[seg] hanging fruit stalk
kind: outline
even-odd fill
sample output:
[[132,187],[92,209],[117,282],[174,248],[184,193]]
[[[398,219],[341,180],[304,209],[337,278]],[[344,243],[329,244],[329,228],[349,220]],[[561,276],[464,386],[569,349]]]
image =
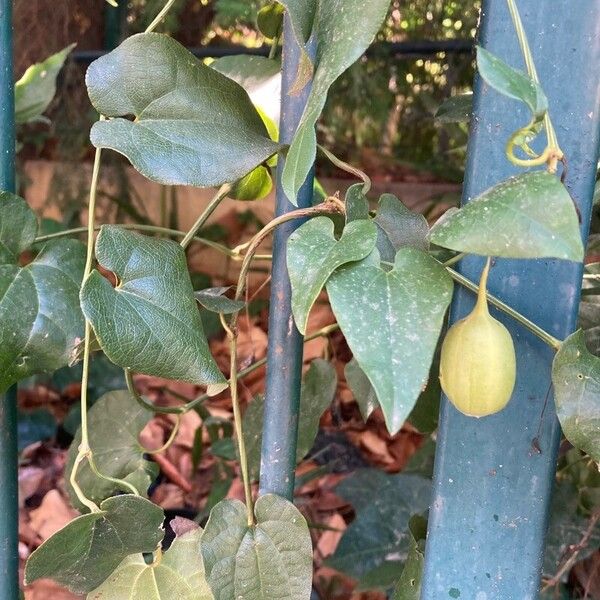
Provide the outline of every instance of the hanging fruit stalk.
[[441,349],[440,374],[441,387],[446,395],[458,410],[468,416],[481,417],[496,413],[503,409],[511,398],[516,376],[516,360],[514,346],[510,333],[502,324],[490,315],[486,297],[487,281],[490,265],[489,257],[482,273],[475,307],[469,315],[452,326],[447,333]]

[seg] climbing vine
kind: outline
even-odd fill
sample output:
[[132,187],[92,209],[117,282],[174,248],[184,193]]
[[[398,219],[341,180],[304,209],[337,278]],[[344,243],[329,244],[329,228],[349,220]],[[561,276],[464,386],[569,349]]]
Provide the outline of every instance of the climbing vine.
[[[234,599],[282,598],[308,600],[311,592],[312,548],[307,521],[293,503],[270,493],[254,498],[251,482],[257,477],[256,447],[243,429],[251,426],[238,401],[238,381],[263,362],[240,369],[236,359],[239,313],[246,308],[245,288],[248,272],[261,243],[283,222],[303,219],[286,246],[295,325],[308,339],[341,329],[354,357],[347,370],[349,381],[359,382],[370,402],[360,406],[365,418],[379,405],[390,434],[400,431],[432,377],[432,364],[456,284],[479,294],[473,314],[449,329],[441,354],[441,385],[459,411],[479,417],[501,410],[510,400],[515,380],[515,356],[509,331],[490,314],[488,304],[557,351],[552,376],[558,415],[568,441],[600,462],[598,411],[600,400],[600,360],[587,352],[581,331],[561,341],[490,294],[485,286],[496,258],[584,260],[584,249],[577,209],[561,178],[567,165],[514,1],[507,0],[528,71],[520,72],[482,48],[477,48],[478,73],[493,90],[527,105],[532,118],[506,139],[506,158],[518,167],[533,168],[498,184],[458,209],[449,210],[433,227],[390,194],[384,194],[371,211],[368,176],[317,145],[315,127],[331,85],[368,48],[388,10],[389,0],[286,0],[260,11],[259,24],[274,41],[270,58],[239,57],[203,64],[169,36],[154,32],[174,2],[169,0],[144,33],[135,35],[90,65],[86,78],[89,97],[100,117],[89,133],[95,152],[88,208],[87,246],[71,238],[81,229],[41,236],[33,213],[21,198],[3,191],[0,200],[0,388],[4,390],[22,378],[82,360],[81,425],[68,454],[68,488],[73,504],[83,513],[41,545],[27,561],[25,581],[47,577],[88,598],[155,598]],[[172,523],[176,541],[163,553],[163,512],[146,497],[157,470],[150,454],[164,451],[175,438],[180,416],[228,388],[232,399],[237,450],[246,501],[223,500],[212,507],[205,529],[179,519]],[[149,226],[96,224],[95,199],[103,154],[107,149],[122,153],[141,174],[161,184],[219,187],[213,198],[187,233]],[[198,235],[224,197],[251,201],[265,196],[272,188],[271,171],[279,155],[287,157],[281,175],[282,187],[293,204],[319,150],[337,166],[362,179],[340,199],[337,194],[274,219],[246,243],[230,250]],[[279,41],[284,11],[302,56],[293,88],[297,94],[312,80],[304,113],[290,146],[279,144],[276,125],[252,99],[252,80],[279,77]],[[186,249],[193,243],[209,244],[242,264],[235,291],[216,287],[194,292],[186,262]],[[165,408],[154,405],[134,388],[136,372],[206,386],[206,393],[183,406]],[[128,389],[105,394],[89,410],[87,394],[91,352],[99,351],[124,370]],[[218,314],[231,346],[228,378],[212,358],[196,303]],[[155,413],[174,413],[177,425],[163,448],[150,452],[139,445],[138,435]],[[316,332],[306,331],[310,309],[325,288],[337,322]],[[408,585],[422,558],[423,522],[412,520],[409,561],[398,586]],[[478,286],[451,267],[467,255],[481,256],[482,280]],[[306,376],[307,388],[316,377],[336,381],[328,365],[314,362]],[[453,99],[439,114],[468,113],[464,100]],[[22,267],[18,258],[35,245],[43,245],[32,262]],[[532,150],[533,139],[544,134],[548,143],[541,153]]]

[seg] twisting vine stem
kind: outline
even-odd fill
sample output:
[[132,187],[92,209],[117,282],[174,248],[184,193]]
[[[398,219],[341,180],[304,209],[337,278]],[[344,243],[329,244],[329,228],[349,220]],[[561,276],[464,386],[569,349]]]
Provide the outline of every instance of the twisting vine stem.
[[[552,173],[556,172],[558,161],[564,161],[564,154],[560,148],[555,130],[549,114],[549,110],[546,110],[544,117],[544,126],[546,130],[548,143],[545,149],[540,156],[532,159],[520,159],[514,155],[513,149],[516,142],[515,138],[528,131],[529,127],[519,130],[511,136],[507,145],[507,153],[510,161],[519,166],[525,167],[538,166],[546,163],[548,171]],[[539,85],[539,79],[531,51],[515,0],[507,0],[509,10],[516,32],[528,74],[535,83]]]
[[[230,376],[229,383],[234,415],[234,423],[240,460],[240,467],[244,486],[248,525],[252,526],[254,522],[254,513],[253,500],[242,424],[242,420],[238,394],[237,335],[237,324],[239,311],[233,313],[227,330],[230,344]],[[329,214],[344,213],[345,208],[342,202],[334,197],[329,197],[321,204],[313,207],[291,211],[272,220],[255,235],[247,246],[238,278],[235,300],[241,300],[244,296],[246,281],[252,259],[258,248],[267,236],[278,226],[288,221],[297,219]]]

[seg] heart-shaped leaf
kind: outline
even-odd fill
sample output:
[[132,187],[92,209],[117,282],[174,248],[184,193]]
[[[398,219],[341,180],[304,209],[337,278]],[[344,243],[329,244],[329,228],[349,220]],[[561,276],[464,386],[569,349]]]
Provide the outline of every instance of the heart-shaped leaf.
[[429,507],[431,488],[431,481],[418,475],[390,475],[376,469],[363,469],[355,472],[337,486],[336,493],[351,503],[356,513],[356,518],[346,530],[333,556],[326,561],[328,565],[357,579],[388,561],[404,561],[410,550],[410,533],[408,528],[411,515],[425,512]]
[[[337,374],[332,364],[322,359],[315,359],[311,364],[302,381],[301,389],[296,459],[299,463],[309,452],[313,446],[318,432],[320,418],[333,401],[337,387]],[[243,428],[249,469],[253,479],[258,479],[260,468],[263,422],[264,414],[264,396],[258,395],[250,404],[243,415]]]
[[393,262],[396,252],[402,247],[412,247],[426,251],[429,247],[428,239],[429,227],[426,219],[422,214],[414,213],[392,194],[382,194],[379,201],[379,207],[374,220],[377,227],[377,248],[383,261]]
[[387,272],[380,266],[376,251],[361,263],[347,265],[339,269],[328,281],[327,288],[332,308],[354,356],[374,387],[385,417],[388,430],[392,435],[399,430],[411,411],[427,378],[446,310],[452,297],[453,284],[445,269],[425,252],[412,248],[404,248],[397,252],[393,268]]
[[96,255],[100,264],[117,275],[119,282],[116,288],[97,271],[93,271],[84,283],[81,294],[82,309],[92,325],[103,350],[111,361],[120,366],[142,373],[201,384],[224,386],[225,380],[210,352],[203,330],[182,248],[172,241],[144,236],[116,226],[103,226],[96,241]]
[[596,461],[600,463],[600,358],[593,356],[586,348],[584,331],[579,330],[567,338],[562,344],[554,359],[552,370],[552,376],[557,414],[565,436],[574,446],[587,453]]
[[205,577],[203,561],[199,551],[202,529],[196,526],[191,530],[176,536],[168,551],[155,563],[147,565],[142,554],[131,555],[125,558],[103,584],[88,594],[87,600],[213,600],[213,596]]
[[298,330],[304,335],[308,322],[309,312],[332,273],[343,264],[363,259],[374,249],[376,238],[376,229],[374,224],[368,220],[358,220],[348,223],[344,229],[339,241],[334,238],[334,222],[326,216],[312,218],[302,225],[291,234],[287,246],[287,265],[292,291],[292,310]]
[[80,242],[73,240],[61,240],[47,243],[33,261],[23,268],[18,263],[19,254],[31,245],[37,232],[36,218],[23,199],[5,192],[0,195],[0,393],[19,380],[36,373],[51,372],[68,364],[83,334],[84,325],[83,316],[79,307],[79,289],[85,262],[85,247]]
[[552,257],[575,261],[583,261],[584,252],[577,215],[572,199],[563,184],[553,175],[545,171],[523,173],[499,183],[459,209],[441,218],[431,229],[430,241],[440,246],[467,253],[512,258],[535,258]]
[[[362,55],[371,43],[378,31],[387,13],[390,0],[321,0],[318,4],[313,0],[288,0],[282,2],[289,12],[296,36],[300,40],[299,31],[305,41],[312,34],[316,47],[316,57],[314,63],[314,75],[311,89],[303,115],[288,153],[282,177],[283,188],[289,200],[295,204],[298,191],[306,179],[316,157],[316,138],[315,125],[324,107],[329,89],[336,79]],[[309,79],[301,74],[298,79],[295,92]],[[304,59],[304,71],[310,72]],[[309,26],[314,18],[314,28]]]
[[[143,175],[160,183],[176,185],[214,186],[240,179],[277,151],[278,147],[269,137],[264,125],[248,96],[241,86],[199,61],[181,45],[170,37],[153,32],[130,36],[118,48],[90,64],[86,78],[90,99],[97,110],[111,119],[98,122],[92,128],[91,139],[94,146],[110,148],[124,154]],[[135,120],[123,118],[134,114]]]
[[[152,417],[152,413],[140,406],[126,389],[107,393],[97,400],[88,413],[89,444],[93,452],[95,464],[103,475],[125,480],[132,484],[141,495],[146,495],[148,488],[157,474],[156,464],[144,459],[144,450],[139,441],[139,435]],[[77,481],[86,496],[97,504],[122,490],[120,486],[99,477],[92,472],[87,462],[82,462],[77,470]],[[65,472],[71,473],[81,440],[81,430],[78,430],[70,446]],[[70,500],[77,509],[84,513],[85,507],[79,502],[71,485],[67,484]]]
[[[437,428],[441,390],[439,379],[439,352],[435,353],[427,383],[411,412],[407,418],[411,425],[423,433],[433,432]],[[370,415],[379,405],[375,391],[364,371],[360,367],[356,359],[352,358],[350,362],[346,364],[344,373],[347,382],[359,407],[361,414],[366,422]]]
[[293,504],[276,495],[268,494],[259,497],[254,507],[255,524],[249,527],[244,503],[236,500],[223,500],[212,509],[201,543],[201,550],[208,580],[216,600],[261,600],[274,597],[280,600],[309,600],[311,594],[312,572],[312,544],[306,520]]
[[15,84],[15,121],[20,124],[37,119],[44,113],[56,93],[56,79],[67,57],[76,44],[73,44],[50,56],[40,63],[32,64]]
[[79,516],[49,538],[29,556],[25,570],[25,584],[30,584],[37,579],[50,578],[76,594],[85,594],[99,586],[115,569],[124,558],[130,554],[155,551],[164,534],[162,528],[163,510],[144,498],[131,495],[122,495],[107,499],[100,505],[101,511]]

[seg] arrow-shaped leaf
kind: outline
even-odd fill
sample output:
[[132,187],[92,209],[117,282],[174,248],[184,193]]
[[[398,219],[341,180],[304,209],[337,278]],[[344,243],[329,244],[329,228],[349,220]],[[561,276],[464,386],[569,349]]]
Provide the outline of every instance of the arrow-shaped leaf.
[[443,267],[427,254],[414,248],[403,248],[396,254],[394,267],[386,272],[380,265],[375,253],[359,263],[344,266],[334,273],[327,284],[327,290],[335,316],[358,363],[373,385],[384,414],[389,432],[393,434],[399,430],[411,411],[427,378],[446,310],[450,302],[453,288],[452,281]]
[[[234,81],[202,63],[176,41],[162,34],[146,33],[129,37],[118,48],[90,64],[86,78],[89,96],[95,108],[102,114],[114,118],[96,123],[91,130],[91,142],[98,147],[107,147],[124,154],[143,175],[159,183],[177,185],[214,186],[240,179],[278,150],[277,144],[271,141],[263,123],[244,89]],[[134,114],[135,120],[122,118]]]
[[[152,417],[152,413],[140,406],[126,389],[107,393],[95,402],[88,414],[89,442],[97,468],[102,474],[130,482],[144,496],[157,473],[155,464],[144,459],[144,450],[139,441],[139,435]],[[79,467],[77,473],[77,482],[87,497],[97,504],[121,490],[119,486],[94,474],[87,463],[83,462]],[[70,446],[65,472],[71,473],[81,440],[81,430],[78,430]],[[72,487],[68,484],[69,494],[72,504],[82,512],[86,509],[80,503]]]
[[107,499],[100,505],[101,511],[79,516],[49,538],[30,555],[25,568],[25,583],[29,584],[41,578],[50,578],[76,594],[84,594],[98,587],[114,570],[125,557],[133,553],[153,552],[162,539],[163,510],[141,496],[123,495]]
[[225,379],[213,359],[204,334],[182,248],[172,241],[144,236],[116,226],[104,226],[97,238],[96,255],[100,264],[117,275],[119,282],[116,288],[97,271],[93,271],[84,283],[81,294],[82,309],[92,325],[103,350],[111,361],[120,366],[137,372],[196,383],[223,386]]
[[368,220],[358,220],[348,223],[344,229],[339,241],[334,238],[334,222],[327,217],[322,216],[311,219],[292,233],[287,244],[287,264],[292,290],[292,310],[296,324],[300,332],[305,334],[310,310],[332,273],[343,264],[363,259],[374,249],[377,235],[375,225]]
[[258,498],[255,507],[255,525],[248,526],[246,508],[242,502],[235,500],[223,500],[212,509],[201,543],[201,550],[208,580],[216,600],[262,600],[266,599],[291,600],[309,600],[311,594],[312,572],[312,544],[306,520],[293,504],[275,495],[267,494]]
[[499,183],[462,207],[441,218],[431,229],[430,241],[438,245],[462,252],[511,258],[535,258],[552,257],[582,262],[584,254],[577,213],[569,193],[557,177],[545,171],[523,173]]
[[600,358],[593,356],[586,348],[584,331],[580,330],[567,338],[562,344],[554,359],[552,371],[552,375],[557,413],[564,434],[571,444],[589,454],[595,461],[600,463]]

